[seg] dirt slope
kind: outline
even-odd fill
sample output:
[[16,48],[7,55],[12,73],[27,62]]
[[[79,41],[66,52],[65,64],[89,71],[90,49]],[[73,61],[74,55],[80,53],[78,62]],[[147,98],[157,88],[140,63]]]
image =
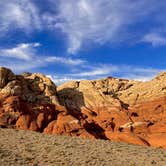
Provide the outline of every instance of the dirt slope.
[[166,166],[166,151],[162,149],[158,148],[157,149],[148,147],[149,148],[136,145],[131,145],[123,143],[117,143],[109,141],[99,140],[91,140],[71,137],[63,136],[44,135],[36,132],[29,131],[25,131],[10,129],[0,129],[0,165],[3,166],[66,166],[102,166],[123,166],[121,165],[130,166],[149,166],[153,165],[160,166]]

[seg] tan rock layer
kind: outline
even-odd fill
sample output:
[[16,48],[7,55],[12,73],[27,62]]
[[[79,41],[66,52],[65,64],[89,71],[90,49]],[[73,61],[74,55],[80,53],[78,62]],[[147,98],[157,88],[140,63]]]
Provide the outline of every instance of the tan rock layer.
[[162,73],[151,81],[147,82],[143,82],[120,79],[110,77],[106,79],[91,81],[86,80],[82,81],[72,81],[60,86],[57,88],[50,79],[41,74],[33,73],[35,74],[25,73],[21,75],[15,75],[11,70],[0,67],[0,126],[2,127],[13,128],[43,132],[47,134],[54,134],[76,136],[93,139],[107,139],[149,146],[163,147],[166,148],[166,97],[165,93],[166,85],[166,74]]

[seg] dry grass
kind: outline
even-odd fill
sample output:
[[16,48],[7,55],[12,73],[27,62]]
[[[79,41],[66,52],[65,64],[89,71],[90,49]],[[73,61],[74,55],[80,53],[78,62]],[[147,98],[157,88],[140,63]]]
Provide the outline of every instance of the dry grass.
[[21,131],[10,129],[0,129],[0,166],[63,166],[98,166],[123,166],[151,166],[149,165],[166,166],[166,150],[160,149],[150,148],[139,146],[121,143],[117,143],[109,141],[97,140],[90,140],[78,138],[73,138],[65,136],[61,136],[45,135],[39,133],[28,131]]

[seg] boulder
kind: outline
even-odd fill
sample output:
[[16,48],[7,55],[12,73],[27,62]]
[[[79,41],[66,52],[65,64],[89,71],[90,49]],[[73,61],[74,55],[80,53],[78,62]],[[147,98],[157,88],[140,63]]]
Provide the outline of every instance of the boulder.
[[14,74],[11,70],[3,67],[0,67],[0,89],[1,89],[10,81],[14,80],[15,79],[15,75]]

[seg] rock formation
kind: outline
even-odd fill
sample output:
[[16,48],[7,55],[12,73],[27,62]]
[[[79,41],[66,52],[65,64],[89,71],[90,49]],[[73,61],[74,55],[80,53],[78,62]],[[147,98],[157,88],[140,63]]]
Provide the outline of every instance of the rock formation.
[[0,70],[0,126],[3,127],[13,128],[38,131],[48,134],[54,134],[76,136],[87,138],[107,139],[115,141],[122,141],[130,143],[151,146],[162,147],[166,148],[166,73],[162,73],[150,81],[144,82],[114,78],[110,77],[104,79],[92,81],[88,80],[78,81],[72,81],[57,87],[54,84],[50,79],[41,74],[35,73],[24,73],[20,75],[15,75],[11,70],[1,67]]
[[[145,82],[129,80],[113,78],[111,77],[104,79],[92,81],[73,81],[66,83],[62,85],[57,88],[58,94],[59,102],[72,112],[72,110],[76,110],[86,117],[86,121],[95,123],[103,129],[103,133],[105,138],[107,139],[126,142],[139,144],[144,145],[162,147],[166,147],[166,73],[162,72],[156,77],[150,81]],[[93,133],[98,133],[98,129],[94,129]]]

